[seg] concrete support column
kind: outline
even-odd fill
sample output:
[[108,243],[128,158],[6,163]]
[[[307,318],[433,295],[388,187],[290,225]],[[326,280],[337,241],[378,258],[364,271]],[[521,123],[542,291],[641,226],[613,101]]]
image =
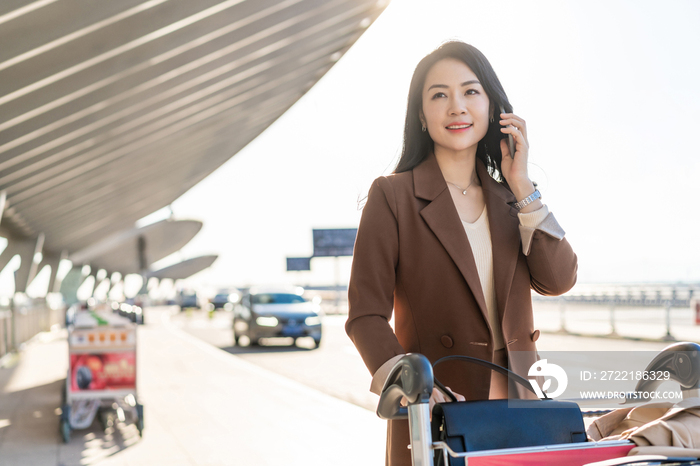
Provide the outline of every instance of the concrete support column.
[[70,306],[78,302],[77,295],[77,290],[83,282],[85,278],[82,272],[82,265],[74,265],[62,281],[60,285],[60,290],[67,305]]
[[0,192],[0,223],[4,212],[6,204],[7,195],[5,190],[4,190]]
[[60,291],[61,284],[64,277],[59,280],[57,276],[58,270],[61,262],[68,259],[68,253],[65,249],[60,255],[60,259],[56,268],[55,275],[52,275],[52,286],[51,284],[49,290],[56,293]]
[[109,292],[112,286],[111,278],[111,274],[106,269],[97,271],[95,277],[96,277],[95,284],[93,290],[93,297],[96,297],[96,292],[99,288],[104,290],[106,287],[105,294],[105,299],[108,299]]
[[38,271],[42,270],[44,266],[48,265],[51,269],[51,273],[49,281],[48,293],[58,292],[57,275],[58,270],[61,260],[65,259],[65,253],[61,255],[47,252],[44,252],[42,260],[38,267]]
[[145,237],[142,235],[138,237],[137,252],[138,250],[138,260],[140,273],[143,283],[141,288],[137,295],[137,296],[141,295],[148,294],[148,289],[147,287],[148,283],[147,266],[148,268],[147,251],[147,246]]
[[35,276],[37,272],[37,268],[38,264],[34,262],[34,256],[42,250],[44,239],[43,233],[36,238],[19,240],[10,238],[6,251],[9,250],[11,257],[18,253],[21,258],[21,264],[15,275],[15,292],[25,292],[28,285]]
[[[145,279],[146,283],[146,290],[147,302],[150,302],[150,294],[152,290],[157,290],[159,287],[160,283],[160,279],[156,277],[149,277],[147,274],[144,279]],[[153,285],[149,287],[148,285],[151,280],[153,280],[154,284]]]
[[12,251],[9,244],[9,239],[8,242],[8,246],[0,255],[0,271],[2,271],[7,265],[12,258],[16,253]]
[[116,286],[121,286],[122,291],[122,295],[124,296],[125,299],[124,287],[125,289],[125,281],[123,277],[119,279],[121,280],[114,283],[113,288],[118,287]]
[[110,281],[110,286],[107,295],[109,297],[113,290],[122,282],[122,278],[123,278],[120,273],[118,281],[115,277],[115,272],[108,272],[108,278]]
[[91,267],[90,272],[89,274],[85,276],[83,281],[81,285],[85,283],[85,281],[90,277],[94,278],[93,279],[93,287],[92,291],[90,295],[92,297],[94,297],[94,292],[97,287],[99,284],[97,278],[97,274],[98,270],[94,267]]

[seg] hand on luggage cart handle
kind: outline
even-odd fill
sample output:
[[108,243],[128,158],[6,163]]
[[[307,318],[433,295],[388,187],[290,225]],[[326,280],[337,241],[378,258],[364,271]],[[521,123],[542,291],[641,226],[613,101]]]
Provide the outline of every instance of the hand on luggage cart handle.
[[433,376],[433,367],[447,360],[459,360],[472,363],[486,367],[503,375],[523,386],[532,393],[536,394],[528,380],[507,369],[487,361],[472,357],[455,355],[442,358],[435,362],[432,366],[426,357],[418,353],[409,353],[400,359],[391,370],[382,390],[377,410],[378,416],[383,419],[405,419],[408,415],[407,409],[401,406],[401,399],[405,396],[409,405],[420,403],[428,403],[434,385],[438,388],[454,402],[458,401],[452,392]]
[[409,353],[403,357],[395,364],[385,382],[377,409],[378,416],[383,419],[405,419],[409,416],[407,408],[401,406],[401,398],[406,397],[409,405],[424,403],[428,403],[433,389],[433,374],[432,367],[426,357],[417,353]]

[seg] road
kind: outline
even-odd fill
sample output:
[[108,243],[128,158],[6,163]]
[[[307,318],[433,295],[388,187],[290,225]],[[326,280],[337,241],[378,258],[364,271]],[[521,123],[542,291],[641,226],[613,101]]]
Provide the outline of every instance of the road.
[[[376,409],[378,397],[368,391],[371,378],[358,353],[344,331],[345,315],[324,316],[324,335],[320,349],[314,349],[312,340],[300,340],[298,346],[293,345],[293,339],[271,339],[263,342],[263,347],[233,347],[233,334],[231,328],[231,313],[218,310],[211,319],[202,310],[173,314],[169,322],[206,342],[257,365],[336,397],[372,411]],[[621,339],[581,337],[551,333],[543,333],[538,342],[538,349],[541,353],[566,351],[571,354],[563,354],[564,361],[573,367],[581,365],[580,351],[606,351],[632,355],[647,351],[649,358],[668,344],[663,342],[638,341]],[[587,361],[585,368],[605,369],[606,357],[601,357],[597,362]],[[550,318],[549,313],[536,313],[536,320]],[[606,322],[600,322],[601,334],[607,331]],[[546,322],[538,322],[543,328],[547,327]]]
[[264,340],[261,347],[241,347],[233,346],[233,333],[231,329],[231,312],[217,311],[211,319],[202,310],[175,314],[170,318],[170,322],[206,342],[257,365],[321,391],[372,411],[376,409],[379,397],[369,392],[371,377],[354,346],[345,333],[343,326],[347,317],[343,315],[333,315],[325,316],[323,322],[323,338],[320,348],[313,350],[313,341],[309,338],[300,340],[298,346],[293,345],[293,340],[284,338]]

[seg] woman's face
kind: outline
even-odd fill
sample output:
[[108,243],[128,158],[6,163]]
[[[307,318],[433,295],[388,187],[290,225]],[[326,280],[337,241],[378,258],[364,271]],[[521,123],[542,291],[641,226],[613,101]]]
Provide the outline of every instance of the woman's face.
[[476,153],[477,144],[487,133],[490,116],[490,106],[489,99],[473,71],[461,61],[448,58],[438,61],[427,73],[422,96],[423,101],[421,119],[434,143],[436,153],[444,151],[461,152],[471,149]]

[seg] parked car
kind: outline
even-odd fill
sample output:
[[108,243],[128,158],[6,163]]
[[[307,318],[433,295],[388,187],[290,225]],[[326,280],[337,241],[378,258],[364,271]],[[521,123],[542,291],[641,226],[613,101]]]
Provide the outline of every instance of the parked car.
[[111,306],[114,311],[121,316],[126,317],[135,323],[140,324],[144,323],[143,315],[143,311],[141,307],[127,302],[120,303],[114,301]]
[[196,292],[180,292],[178,296],[178,304],[180,307],[181,311],[190,308],[200,308],[200,302]]
[[212,299],[208,300],[215,310],[221,308],[228,311],[234,310],[233,309],[234,304],[238,301],[239,295],[238,293],[226,290],[218,292]]
[[234,308],[233,325],[235,345],[239,345],[240,337],[245,336],[249,339],[251,345],[258,345],[261,338],[292,337],[296,343],[297,338],[312,337],[317,348],[320,344],[322,336],[322,325],[319,305],[308,301],[303,298],[303,289],[299,287],[292,288],[251,288]]

